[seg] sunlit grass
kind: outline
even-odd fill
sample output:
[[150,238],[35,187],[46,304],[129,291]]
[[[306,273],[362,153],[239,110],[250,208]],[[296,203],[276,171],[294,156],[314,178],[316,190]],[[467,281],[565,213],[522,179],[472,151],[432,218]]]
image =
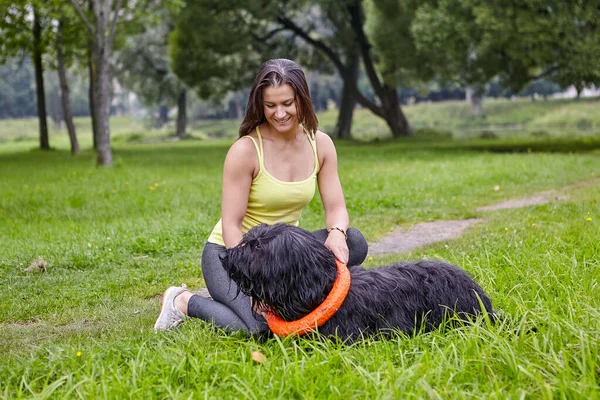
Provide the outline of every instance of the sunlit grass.
[[[169,285],[185,283],[190,287],[204,287],[199,258],[206,238],[219,217],[222,161],[232,138],[224,141],[191,140],[172,143],[144,143],[115,140],[113,169],[95,168],[95,155],[88,147],[79,157],[70,157],[67,140],[56,151],[46,152],[20,147],[25,141],[0,143],[0,302],[0,397],[13,398],[374,398],[598,398],[600,374],[600,297],[597,285],[600,278],[600,184],[600,160],[596,144],[567,139],[549,150],[546,140],[464,141],[417,139],[369,143],[337,142],[340,173],[352,222],[372,242],[396,227],[423,221],[476,217],[485,219],[459,239],[433,245],[407,254],[375,257],[365,263],[368,268],[408,259],[440,258],[464,267],[487,291],[503,319],[491,328],[483,322],[455,330],[445,329],[409,338],[401,335],[386,341],[365,341],[349,346],[306,339],[272,339],[262,342],[237,334],[227,334],[201,321],[189,321],[175,331],[156,335],[150,330],[158,311],[159,294]],[[597,182],[567,190],[568,198],[522,209],[476,212],[477,207],[583,181]],[[313,230],[323,226],[322,208],[317,195],[302,216],[301,226]],[[46,273],[23,271],[38,256],[48,262]],[[253,350],[266,355],[266,363],[251,361]]]

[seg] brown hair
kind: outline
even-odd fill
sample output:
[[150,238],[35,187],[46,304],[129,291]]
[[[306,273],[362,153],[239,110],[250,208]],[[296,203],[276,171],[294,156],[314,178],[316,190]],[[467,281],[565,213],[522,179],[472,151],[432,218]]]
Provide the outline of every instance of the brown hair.
[[307,82],[303,71],[295,62],[285,59],[273,59],[264,63],[258,73],[253,83],[249,97],[244,119],[240,125],[239,134],[240,137],[247,135],[265,121],[262,93],[265,87],[278,87],[282,85],[289,84],[295,92],[295,101],[298,112],[298,120],[309,133],[313,135],[317,132],[318,120],[314,111]]

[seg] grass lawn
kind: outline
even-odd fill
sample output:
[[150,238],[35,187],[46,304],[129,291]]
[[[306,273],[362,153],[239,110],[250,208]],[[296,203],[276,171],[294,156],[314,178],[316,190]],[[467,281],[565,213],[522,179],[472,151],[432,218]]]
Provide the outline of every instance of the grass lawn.
[[[115,138],[114,168],[96,169],[94,153],[86,149],[79,157],[70,157],[65,139],[55,137],[55,151],[39,152],[29,140],[0,142],[0,301],[0,396],[7,398],[378,398],[600,398],[600,203],[600,141],[595,135],[572,138],[515,138],[492,140],[460,140],[421,138],[368,143],[338,142],[340,173],[353,226],[361,229],[369,241],[376,241],[396,226],[431,220],[479,217],[486,219],[457,240],[437,244],[408,254],[379,256],[366,262],[367,267],[423,258],[440,258],[464,267],[489,294],[503,321],[492,328],[483,324],[384,341],[365,341],[349,346],[306,339],[273,339],[263,342],[223,332],[202,321],[188,321],[177,330],[159,334],[152,333],[160,295],[168,285],[204,286],[199,260],[204,242],[219,217],[222,161],[231,141],[190,140],[173,143],[132,143]],[[545,205],[490,212],[475,212],[476,207],[592,179],[597,183],[572,187],[567,198]],[[318,195],[303,214],[301,225],[309,230],[323,226],[323,216]],[[47,261],[47,272],[23,271],[38,256]],[[250,359],[254,350],[266,355],[267,363],[256,363]]]

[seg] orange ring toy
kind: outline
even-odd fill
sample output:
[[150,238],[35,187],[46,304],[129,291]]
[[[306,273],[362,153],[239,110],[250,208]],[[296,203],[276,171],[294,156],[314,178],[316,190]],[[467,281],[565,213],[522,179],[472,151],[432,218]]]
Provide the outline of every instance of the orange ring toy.
[[336,260],[337,270],[337,276],[331,291],[323,302],[317,308],[307,315],[297,320],[291,321],[285,321],[274,313],[266,312],[264,314],[270,329],[273,333],[279,336],[302,335],[314,330],[325,323],[336,313],[343,303],[349,291],[351,281],[350,272],[344,263]]

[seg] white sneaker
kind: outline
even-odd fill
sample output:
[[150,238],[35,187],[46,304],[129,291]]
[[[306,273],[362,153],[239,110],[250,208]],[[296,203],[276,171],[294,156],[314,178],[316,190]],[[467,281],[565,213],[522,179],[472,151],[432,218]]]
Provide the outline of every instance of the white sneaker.
[[161,311],[158,318],[155,323],[154,328],[155,332],[165,330],[176,327],[188,317],[176,308],[174,302],[176,297],[188,289],[184,283],[181,287],[175,287],[177,286],[170,287],[163,293],[161,303]]

